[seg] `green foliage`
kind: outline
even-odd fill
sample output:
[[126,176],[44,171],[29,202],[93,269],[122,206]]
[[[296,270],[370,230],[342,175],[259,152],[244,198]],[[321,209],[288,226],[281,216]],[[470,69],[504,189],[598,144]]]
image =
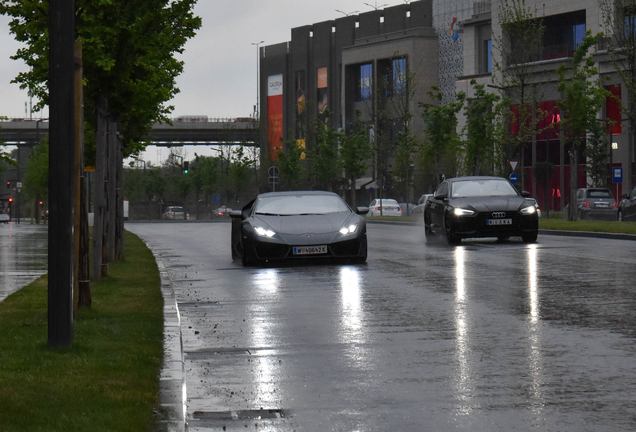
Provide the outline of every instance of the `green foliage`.
[[606,187],[608,174],[607,163],[608,153],[605,138],[605,124],[598,122],[592,122],[589,128],[585,154],[587,158],[586,173],[590,180],[590,186],[595,187]]
[[339,145],[343,135],[328,125],[328,120],[331,115],[330,111],[325,109],[324,114],[326,119],[324,122],[317,118],[314,123],[315,139],[313,147],[313,151],[310,156],[312,161],[315,172],[317,188],[326,190],[333,191],[338,179],[342,178],[342,161],[339,155]]
[[305,149],[299,146],[294,138],[285,142],[283,146],[288,151],[279,150],[278,155],[278,167],[280,172],[281,184],[281,189],[294,190],[298,190],[303,186],[305,178],[304,177],[305,172],[301,157]]
[[245,148],[242,146],[234,148],[232,156],[232,161],[229,170],[229,176],[234,191],[237,198],[249,186],[251,179],[250,177],[256,162],[249,157],[245,152]]
[[[174,56],[183,52],[185,43],[194,36],[202,21],[191,12],[197,0],[76,0],[76,37],[83,45],[83,65],[86,120],[93,124],[95,104],[99,96],[108,97],[109,111],[117,116],[123,137],[126,156],[138,153],[144,146],[140,141],[156,121],[164,118],[173,108],[165,104],[179,91],[175,84],[175,79],[183,70],[183,63]],[[30,67],[28,72],[22,72],[13,81],[28,89],[38,100],[35,111],[48,104],[48,0],[6,0],[0,4],[0,13],[11,17],[10,28],[16,39],[25,45],[11,58],[24,61]]]
[[464,129],[466,135],[466,139],[463,143],[465,172],[474,175],[484,174],[484,171],[489,171],[494,158],[494,151],[493,142],[495,137],[496,121],[498,116],[497,105],[501,98],[496,94],[486,92],[484,84],[478,84],[474,79],[470,81],[474,89],[474,97],[466,101],[465,110],[467,124]]
[[427,127],[425,133],[425,139],[421,154],[421,157],[433,161],[435,172],[435,180],[438,181],[442,174],[449,176],[456,174],[457,164],[457,160],[456,156],[461,145],[459,137],[456,130],[457,124],[457,114],[463,107],[463,96],[459,94],[458,101],[442,104],[442,94],[439,88],[435,86],[428,93],[429,97],[436,102],[432,104],[421,103],[420,106],[423,110],[422,117]]
[[342,159],[342,165],[345,172],[349,178],[356,179],[364,175],[369,167],[368,160],[372,155],[372,146],[369,139],[368,130],[360,119],[362,113],[356,109],[356,120],[350,129],[348,133],[343,136],[340,151],[340,155]]
[[47,135],[32,151],[29,156],[29,159],[23,186],[23,192],[26,197],[34,199],[38,198],[45,200],[48,196],[49,172],[49,139]]
[[142,185],[144,191],[148,199],[152,201],[159,201],[163,197],[166,185],[166,181],[162,175],[161,170],[162,169],[157,168],[153,169],[147,169],[145,173],[143,178]]

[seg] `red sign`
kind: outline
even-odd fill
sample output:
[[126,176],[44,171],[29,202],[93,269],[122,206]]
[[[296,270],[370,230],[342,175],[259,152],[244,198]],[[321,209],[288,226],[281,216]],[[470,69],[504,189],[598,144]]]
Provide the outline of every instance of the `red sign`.
[[283,77],[280,73],[279,75],[268,76],[268,89],[267,112],[268,142],[268,147],[269,159],[273,161],[278,160],[278,150],[282,150],[283,124]]

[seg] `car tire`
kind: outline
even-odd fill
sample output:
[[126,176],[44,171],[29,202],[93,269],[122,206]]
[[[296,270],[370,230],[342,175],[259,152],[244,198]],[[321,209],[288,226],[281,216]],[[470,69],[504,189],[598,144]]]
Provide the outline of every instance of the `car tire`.
[[522,235],[522,241],[525,243],[534,243],[537,241],[538,233],[539,232],[533,232],[531,233],[527,233]]
[[243,243],[242,251],[241,260],[243,266],[246,267],[252,266],[255,262],[255,259],[251,256],[252,254],[250,250],[250,246]]
[[429,241],[434,237],[434,233],[432,231],[430,226],[430,222],[428,223],[427,224],[427,220],[428,219],[425,213],[424,216],[424,232],[426,240]]
[[625,221],[623,219],[623,215],[622,210],[618,210],[617,215],[617,221],[621,222]]
[[447,243],[450,245],[455,245],[461,243],[461,238],[457,237],[453,232],[452,227],[450,223],[449,224],[447,219],[446,218],[444,225],[444,229]]

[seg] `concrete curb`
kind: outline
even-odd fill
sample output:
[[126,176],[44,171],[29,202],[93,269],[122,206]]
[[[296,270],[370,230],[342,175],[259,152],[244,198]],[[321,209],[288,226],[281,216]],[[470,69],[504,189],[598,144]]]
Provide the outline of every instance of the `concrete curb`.
[[559,230],[547,229],[540,229],[538,234],[547,235],[555,235],[566,236],[579,237],[602,238],[608,239],[627,240],[636,240],[636,235],[633,234],[619,233],[599,232],[581,231]]
[[180,315],[174,292],[173,286],[163,260],[153,252],[160,273],[161,289],[164,300],[164,353],[163,364],[160,379],[160,404],[161,410],[158,430],[172,432],[183,432],[187,431],[186,410],[186,378],[181,329],[180,324]]

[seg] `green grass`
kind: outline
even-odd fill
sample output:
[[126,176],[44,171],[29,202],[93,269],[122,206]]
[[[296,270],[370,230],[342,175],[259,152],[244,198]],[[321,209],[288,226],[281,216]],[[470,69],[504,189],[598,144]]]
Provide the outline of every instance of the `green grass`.
[[632,222],[602,221],[581,220],[579,221],[568,221],[564,219],[554,218],[540,218],[540,229],[568,230],[573,231],[609,232],[610,233],[621,233],[636,234],[636,223]]
[[152,254],[139,238],[126,231],[126,261],[110,264],[110,276],[92,285],[92,309],[80,309],[74,320],[74,347],[67,349],[50,349],[47,344],[47,277],[44,276],[5,299],[0,305],[0,431],[91,431],[152,431],[155,425],[153,410],[157,407],[159,396],[159,374],[162,362],[163,344],[163,303],[158,270]]

